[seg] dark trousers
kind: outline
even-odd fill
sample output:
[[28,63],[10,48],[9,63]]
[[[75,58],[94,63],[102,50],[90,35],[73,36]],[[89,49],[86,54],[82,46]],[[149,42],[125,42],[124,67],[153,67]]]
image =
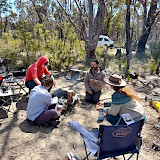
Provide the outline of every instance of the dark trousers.
[[40,114],[35,120],[36,121],[31,122],[36,125],[40,125],[46,122],[48,122],[52,119],[55,119],[60,118],[61,114],[61,113],[57,111],[58,109],[58,105],[54,106],[56,105],[51,105],[53,106],[49,106],[48,110],[45,111]]
[[[119,113],[117,116],[109,115],[106,114],[106,118],[108,122],[109,121],[112,125],[116,125],[118,122],[120,118],[120,117]],[[126,125],[126,124],[122,118],[121,119],[118,125]]]
[[[31,90],[32,89],[36,86],[38,85],[33,81],[35,80],[31,80],[26,82],[25,83],[26,87],[29,88],[29,93]],[[51,86],[48,90],[48,92],[50,92],[52,88]]]
[[32,80],[25,82],[26,87],[29,88],[30,91],[32,89],[36,86],[38,85]]
[[[122,117],[119,123],[118,122],[119,120],[120,119],[120,115],[118,114],[117,116],[109,115],[106,114],[106,118],[108,122],[109,121],[112,125],[116,125],[118,123],[118,126],[119,125],[127,125],[124,121]],[[144,124],[146,120],[145,116],[140,119],[137,120],[142,120],[142,121],[141,124],[142,122],[141,126],[141,128]],[[135,119],[135,121],[136,121],[136,120]]]
[[90,94],[86,91],[86,101],[89,102],[96,104],[99,102],[100,94],[101,96],[101,91],[97,91],[97,92],[92,91],[93,94],[92,95]]

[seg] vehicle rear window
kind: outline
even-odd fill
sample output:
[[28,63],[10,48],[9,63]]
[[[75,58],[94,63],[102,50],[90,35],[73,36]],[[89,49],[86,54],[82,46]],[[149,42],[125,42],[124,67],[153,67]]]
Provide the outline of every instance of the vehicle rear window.
[[109,41],[109,39],[105,38],[104,39],[105,41]]
[[99,41],[102,41],[103,39],[104,38],[99,38]]

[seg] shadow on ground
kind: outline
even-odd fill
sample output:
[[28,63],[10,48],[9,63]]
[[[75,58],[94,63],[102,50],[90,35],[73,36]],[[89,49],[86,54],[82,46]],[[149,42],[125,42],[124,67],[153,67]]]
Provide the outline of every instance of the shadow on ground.
[[43,125],[34,125],[30,123],[26,120],[24,120],[19,126],[19,127],[22,132],[29,133],[37,133],[39,132],[47,134],[51,133],[53,130],[54,129],[58,128],[58,124],[60,124],[55,121],[51,123],[53,124],[51,125],[50,125],[47,123]]
[[8,116],[6,110],[3,110],[1,107],[0,110],[0,119],[8,118]]
[[19,101],[18,99],[18,102],[16,104],[17,111],[22,110],[26,110],[29,97],[28,99],[28,95],[23,96]]

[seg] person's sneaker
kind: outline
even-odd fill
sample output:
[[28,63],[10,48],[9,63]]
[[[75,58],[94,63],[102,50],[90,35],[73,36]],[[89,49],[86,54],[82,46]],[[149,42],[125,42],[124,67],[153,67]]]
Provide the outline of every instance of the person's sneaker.
[[64,115],[66,113],[66,109],[64,108],[59,108],[58,111],[62,114],[60,115]]
[[62,108],[66,108],[64,107],[66,106],[58,104],[58,109]]
[[57,127],[57,125],[61,122],[59,121],[53,120],[48,122],[48,126]]
[[29,122],[29,123],[34,125],[35,124],[34,121],[32,121],[27,118],[26,121]]

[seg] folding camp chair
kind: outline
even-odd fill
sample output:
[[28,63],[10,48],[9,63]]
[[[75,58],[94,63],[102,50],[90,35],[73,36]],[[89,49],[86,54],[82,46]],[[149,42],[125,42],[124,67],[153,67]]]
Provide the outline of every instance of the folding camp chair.
[[[77,131],[80,133],[82,138],[83,138],[86,155],[87,160],[90,154],[91,153],[97,160],[102,159],[110,157],[115,158],[116,156],[123,155],[124,160],[125,158],[125,154],[127,154],[131,153],[130,158],[129,156],[128,160],[135,154],[137,154],[137,160],[138,160],[139,151],[142,143],[141,134],[140,135],[142,123],[142,121],[138,121],[129,125],[110,126],[100,125],[99,130],[95,131],[88,131],[84,128],[77,122],[75,121],[71,121],[73,122],[68,122],[70,126],[71,126]],[[90,152],[88,155],[87,151],[86,146],[89,150]]]
[[7,86],[14,86],[14,84],[18,86],[19,88],[19,90],[16,95],[17,95],[16,98],[17,101],[20,95],[22,89],[24,91],[26,95],[28,94],[24,88],[23,89],[22,83],[24,83],[24,79],[17,79],[13,77],[10,77],[6,79],[3,81],[9,85]]
[[[13,88],[9,87],[5,87],[4,89],[4,87],[0,87],[0,107],[6,110],[7,110],[7,114],[9,112],[13,112],[11,111],[10,110],[11,106],[14,114],[15,113],[14,109],[13,100],[14,93]],[[8,109],[5,109],[7,108],[3,106],[7,105],[8,107]]]
[[[13,73],[9,72],[8,68],[8,64],[6,59],[4,58],[0,58],[0,86],[5,86],[3,87],[8,86],[12,86],[13,84],[17,84],[15,85],[19,86],[19,91],[17,95],[18,95],[16,99],[18,99],[19,96],[22,89],[26,94],[28,94],[23,87],[21,82],[24,82],[24,79],[18,79],[12,76],[16,73],[15,72]],[[2,85],[2,83],[5,84],[5,83],[8,85]]]

